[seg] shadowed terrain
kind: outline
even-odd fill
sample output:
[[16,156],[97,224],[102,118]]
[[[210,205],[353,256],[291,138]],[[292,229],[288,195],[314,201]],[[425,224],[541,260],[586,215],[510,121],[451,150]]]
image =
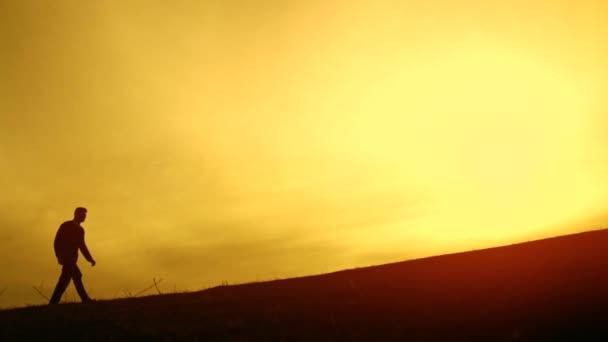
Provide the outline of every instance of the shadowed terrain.
[[608,340],[608,229],[589,232],[488,249],[446,255],[305,277],[212,288],[204,291],[105,301],[88,304],[68,304],[51,307],[39,306],[0,311],[0,340],[66,340],[105,341],[118,339],[228,341],[552,341]]

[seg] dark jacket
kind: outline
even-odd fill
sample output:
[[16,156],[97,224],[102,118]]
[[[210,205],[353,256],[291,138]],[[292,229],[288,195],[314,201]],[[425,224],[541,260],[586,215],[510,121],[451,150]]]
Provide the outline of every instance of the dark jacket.
[[54,248],[55,254],[60,264],[63,265],[76,264],[78,257],[78,249],[80,249],[87,261],[92,261],[93,259],[89,252],[84,240],[84,230],[80,225],[73,221],[65,221],[59,228],[56,234],[54,242]]

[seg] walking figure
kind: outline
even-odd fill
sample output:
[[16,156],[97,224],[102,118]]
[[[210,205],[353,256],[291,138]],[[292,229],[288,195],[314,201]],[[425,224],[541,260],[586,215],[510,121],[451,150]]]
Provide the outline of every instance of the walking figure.
[[80,224],[85,221],[87,212],[86,208],[79,207],[74,210],[74,216],[73,220],[64,222],[59,228],[56,234],[54,242],[54,250],[59,264],[62,265],[62,271],[52,296],[49,304],[57,304],[72,279],[76,289],[83,303],[91,301],[84,287],[82,281],[82,274],[77,266],[78,252],[79,248],[88,262],[94,267],[96,263],[87,248],[84,238],[84,229]]

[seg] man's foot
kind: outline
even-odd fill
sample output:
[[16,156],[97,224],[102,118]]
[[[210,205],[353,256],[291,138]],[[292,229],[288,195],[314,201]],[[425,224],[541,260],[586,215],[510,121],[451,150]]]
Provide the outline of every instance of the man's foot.
[[96,302],[96,300],[89,298],[82,300],[82,303],[92,303]]

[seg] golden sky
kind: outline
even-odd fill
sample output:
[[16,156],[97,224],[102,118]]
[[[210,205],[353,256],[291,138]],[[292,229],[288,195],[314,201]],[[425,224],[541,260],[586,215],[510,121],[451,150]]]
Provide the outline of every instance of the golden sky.
[[154,277],[164,279],[164,290],[194,290],[218,284],[289,277],[515,242],[602,227],[608,223],[608,137],[608,3],[602,0],[474,1],[314,1],[3,1],[0,5],[0,281],[0,307],[41,302],[31,287],[40,286],[50,294],[59,272],[51,246],[58,224],[71,218],[74,207],[84,205],[90,210],[85,226],[89,248],[99,264],[92,269],[81,259],[85,285],[94,298],[116,297],[145,288]]

